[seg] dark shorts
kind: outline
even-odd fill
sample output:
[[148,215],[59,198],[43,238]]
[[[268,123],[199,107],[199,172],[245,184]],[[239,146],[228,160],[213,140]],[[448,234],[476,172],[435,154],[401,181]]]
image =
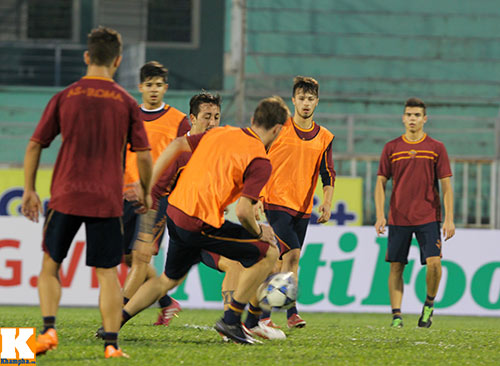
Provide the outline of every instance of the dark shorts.
[[300,218],[294,217],[287,212],[275,210],[265,210],[266,216],[269,223],[273,229],[277,237],[280,250],[280,256],[292,249],[301,249],[303,245],[309,221],[309,218]]
[[167,224],[169,235],[169,244],[164,271],[167,276],[172,279],[179,279],[186,275],[190,268],[201,261],[201,252],[203,249],[240,262],[246,268],[250,267],[261,260],[265,256],[270,244],[261,241],[257,241],[253,236],[240,225],[227,221],[219,228],[209,228],[200,232],[194,232],[185,230],[179,227],[167,216]]
[[220,254],[215,253],[204,250],[202,250],[200,254],[201,255],[200,259],[202,263],[211,268],[220,272],[223,272],[219,267]]
[[67,215],[49,208],[44,225],[42,249],[57,263],[62,263],[68,252],[74,238],[82,223],[85,223],[86,237],[86,265],[89,266],[103,268],[110,268],[118,265],[121,261],[123,252],[122,248],[123,232],[122,217],[106,218],[101,218]]
[[123,215],[122,219],[123,219],[124,234],[123,237],[123,250],[124,254],[130,254],[139,231],[139,221],[138,217],[141,216],[134,211],[138,208],[134,204],[134,202],[124,200]]
[[427,258],[437,256],[441,257],[441,247],[440,222],[432,222],[427,224],[412,226],[405,226],[389,225],[388,240],[388,246],[386,256],[386,262],[398,262],[406,264],[408,263],[408,256],[413,235],[415,234],[420,250],[420,256],[421,264],[425,266]]
[[134,249],[135,242],[138,237],[140,237],[142,232],[148,233],[152,234],[153,238],[153,243],[155,247],[155,251],[154,254],[157,255],[160,249],[163,238],[165,232],[167,216],[166,211],[168,204],[168,196],[162,196],[158,202],[156,210],[156,214],[151,222],[148,223],[149,218],[145,215],[137,215],[138,217],[136,223],[136,232],[131,236],[132,240],[129,244],[128,254]]

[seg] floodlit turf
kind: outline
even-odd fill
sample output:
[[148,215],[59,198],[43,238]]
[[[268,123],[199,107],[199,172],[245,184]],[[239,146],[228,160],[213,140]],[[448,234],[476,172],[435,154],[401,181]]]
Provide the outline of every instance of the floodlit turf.
[[[435,316],[431,329],[421,329],[416,327],[418,317],[414,315],[404,316],[404,327],[400,329],[389,329],[390,315],[375,314],[303,313],[302,317],[308,321],[306,328],[294,330],[284,329],[289,339],[282,341],[264,341],[264,345],[250,346],[223,343],[220,337],[212,328],[222,311],[194,310],[183,310],[168,328],[150,325],[156,320],[157,309],[149,309],[130,321],[120,333],[120,346],[132,357],[128,360],[122,359],[104,360],[102,342],[94,339],[93,334],[101,322],[98,309],[76,308],[62,308],[58,316],[59,349],[37,358],[37,365],[219,365],[284,365],[288,366],[303,365],[500,365],[500,318]],[[41,322],[38,307],[0,307],[0,327],[40,326]],[[285,327],[285,313],[275,313],[272,319],[277,323]]]

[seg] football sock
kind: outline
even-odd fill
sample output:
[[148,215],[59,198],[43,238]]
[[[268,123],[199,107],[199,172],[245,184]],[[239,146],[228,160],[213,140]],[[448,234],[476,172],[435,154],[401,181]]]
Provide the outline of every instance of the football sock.
[[168,295],[164,295],[163,297],[159,299],[159,303],[162,308],[164,308],[170,306],[172,303],[172,298]]
[[291,308],[287,310],[287,318],[290,318],[292,315],[297,314],[298,314],[298,310],[297,310],[296,306],[295,306],[291,307]]
[[55,325],[56,317],[54,316],[49,316],[47,317],[43,317],[43,325],[44,327],[41,333],[42,334],[44,334],[48,330],[54,328],[55,330]]
[[258,325],[258,321],[262,312],[262,311],[260,307],[255,307],[251,304],[249,304],[249,307],[247,317],[245,322],[245,326],[249,329],[256,327]]
[[393,308],[395,309],[392,309],[393,319],[397,318],[401,318],[401,309],[397,308]]
[[261,315],[260,319],[266,319],[271,317],[271,311],[262,311],[262,315]]
[[434,301],[435,297],[434,297],[427,295],[426,300],[424,304],[424,306],[433,307],[434,305]]
[[124,297],[123,300],[123,305],[126,305],[129,301],[130,299],[126,297]]
[[240,303],[233,299],[230,304],[228,309],[224,313],[224,322],[231,325],[236,324],[241,322],[241,316],[246,304],[244,304]]
[[119,348],[117,343],[118,333],[116,332],[105,332],[104,335],[104,342],[105,340],[104,346],[105,350],[107,346],[110,345],[114,346],[115,350]]
[[121,324],[120,328],[121,327],[129,320],[133,317],[133,316],[129,314],[129,313],[124,310],[122,310],[122,320]]

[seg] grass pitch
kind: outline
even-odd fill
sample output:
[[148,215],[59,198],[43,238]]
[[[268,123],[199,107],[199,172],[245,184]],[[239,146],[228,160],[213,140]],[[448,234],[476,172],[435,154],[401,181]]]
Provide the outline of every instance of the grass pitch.
[[[403,329],[393,329],[389,327],[390,315],[375,314],[303,313],[303,318],[308,321],[306,329],[286,330],[285,313],[273,313],[273,321],[281,325],[289,337],[282,341],[264,341],[263,345],[249,346],[224,343],[212,327],[223,311],[193,310],[183,310],[168,328],[150,325],[156,320],[157,309],[146,310],[130,321],[120,332],[120,346],[130,355],[130,359],[103,359],[103,342],[94,339],[93,334],[100,324],[99,309],[77,308],[61,308],[57,318],[58,332],[60,343],[58,349],[37,358],[37,365],[229,365],[237,366],[252,365],[454,365],[500,365],[500,318],[440,316],[436,314],[431,329],[421,329],[416,327],[418,315],[405,315]],[[19,307],[1,306],[0,311],[0,327],[41,326],[41,319],[38,307]]]

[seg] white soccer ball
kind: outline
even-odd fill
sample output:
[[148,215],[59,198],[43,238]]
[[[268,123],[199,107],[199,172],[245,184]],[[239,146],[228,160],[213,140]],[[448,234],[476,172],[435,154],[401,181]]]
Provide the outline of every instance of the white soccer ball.
[[280,272],[282,273],[277,273],[270,276],[260,285],[257,292],[258,300],[262,309],[269,311],[273,308],[278,308],[287,309],[293,306],[293,305],[297,299],[297,285],[292,272]]

